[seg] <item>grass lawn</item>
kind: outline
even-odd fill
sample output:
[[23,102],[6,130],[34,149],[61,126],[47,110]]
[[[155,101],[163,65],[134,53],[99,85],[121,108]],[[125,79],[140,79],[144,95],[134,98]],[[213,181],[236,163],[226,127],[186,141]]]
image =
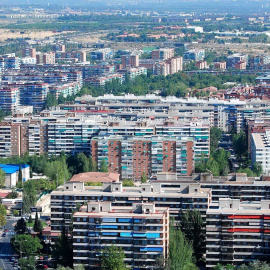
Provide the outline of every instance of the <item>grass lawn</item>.
[[[33,219],[32,223],[30,223],[26,222],[27,227],[30,228],[28,227],[33,228],[34,224],[34,220]],[[47,227],[47,226],[46,222],[42,221],[41,221],[43,228]]]

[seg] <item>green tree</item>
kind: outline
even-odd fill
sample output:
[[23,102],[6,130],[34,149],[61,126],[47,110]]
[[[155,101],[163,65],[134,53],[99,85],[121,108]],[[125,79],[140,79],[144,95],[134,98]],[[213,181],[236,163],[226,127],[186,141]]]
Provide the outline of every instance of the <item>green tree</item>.
[[73,263],[73,255],[72,242],[68,239],[68,235],[66,231],[65,226],[62,227],[62,232],[58,239],[56,241],[52,254],[53,258],[55,259],[57,264],[67,267],[67,266],[72,267]]
[[27,232],[27,228],[26,223],[24,219],[25,218],[22,218],[18,220],[14,228],[14,230],[16,233],[17,234],[25,234]]
[[94,159],[90,156],[89,159],[89,171],[92,172],[96,172],[97,170],[97,165]]
[[62,160],[54,160],[56,161],[51,161],[46,164],[44,172],[47,177],[52,181],[54,181],[57,186],[64,184],[65,181],[69,179],[70,176],[68,170],[66,162],[65,162]]
[[147,176],[145,172],[143,172],[141,176],[141,183],[146,183],[147,181]]
[[236,268],[232,265],[228,265],[230,264],[223,266],[225,265],[221,265],[219,262],[215,267],[212,268],[215,270],[233,270]]
[[99,171],[104,173],[108,173],[108,166],[105,160],[106,159],[103,159],[100,164],[100,166]]
[[34,231],[40,233],[43,231],[43,227],[41,221],[38,217],[38,213],[36,212],[35,220],[33,228]]
[[30,213],[31,211],[31,206],[32,208],[35,204],[37,199],[37,191],[35,185],[35,181],[28,181],[23,184],[23,208],[22,206],[23,213]]
[[218,147],[219,141],[221,139],[222,135],[222,131],[219,129],[215,127],[212,127],[210,131],[210,147],[211,153],[215,151]]
[[0,168],[0,187],[4,187],[5,183],[5,179],[6,175],[4,171]]
[[243,156],[247,154],[248,146],[247,141],[246,134],[241,130],[239,134],[233,134],[233,138],[232,142],[234,150],[236,154],[240,160],[241,161],[242,161]]
[[169,249],[169,256],[166,265],[166,269],[173,270],[185,270],[185,267],[189,266],[194,268],[195,266],[193,262],[193,252],[192,245],[185,237],[185,236],[180,229],[181,228],[175,228],[173,224],[175,222],[171,222],[170,229],[170,235],[169,240],[170,238]]
[[28,224],[31,224],[33,221],[31,214],[30,213],[28,220]]
[[20,258],[19,261],[19,265],[21,269],[22,270],[35,270],[36,268],[36,261],[34,257],[32,256],[31,256],[27,258]]
[[19,169],[18,178],[18,182],[21,183],[21,187],[22,185],[23,179],[22,174],[22,170],[21,165],[19,165]]
[[23,255],[27,257],[33,256],[33,253],[35,253],[42,249],[42,245],[39,238],[37,237],[33,237],[29,234],[19,234],[21,235],[16,235],[12,240],[11,242],[17,253]]
[[76,157],[77,163],[77,173],[89,172],[90,170],[89,161],[87,157],[84,153],[79,153],[79,155],[78,153]]
[[108,247],[107,247],[102,250],[100,258],[100,269],[103,270],[126,270],[128,269],[124,262],[124,251],[119,247],[113,245]]
[[252,262],[251,262],[247,265],[242,265],[238,268],[236,269],[243,270],[270,270],[270,267],[266,262],[254,261]]
[[197,263],[201,261],[205,252],[205,232],[203,222],[203,220],[199,211],[195,210],[193,211],[189,210],[182,214],[181,219],[181,229],[183,233],[184,233],[187,240],[191,243],[192,243],[194,254],[196,258]]
[[0,214],[0,227],[2,227],[6,225],[6,217],[5,216]]
[[30,179],[34,178],[33,177],[33,171],[31,167],[30,168]]
[[122,184],[123,184],[124,187],[133,187],[134,185],[134,184],[133,180],[129,179],[125,179]]
[[259,162],[255,162],[252,167],[252,171],[254,172],[255,176],[259,177],[263,172],[262,166]]
[[7,213],[6,209],[4,205],[0,204],[0,215],[5,215],[3,216],[7,215]]
[[55,96],[56,95],[54,95],[50,93],[48,93],[46,97],[45,104],[45,108],[48,109],[53,106],[59,105],[58,104],[58,102]]

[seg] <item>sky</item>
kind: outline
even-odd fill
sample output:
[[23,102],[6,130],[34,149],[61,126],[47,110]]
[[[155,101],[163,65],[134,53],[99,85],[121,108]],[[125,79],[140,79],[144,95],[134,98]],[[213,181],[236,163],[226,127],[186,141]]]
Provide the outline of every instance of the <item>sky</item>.
[[224,13],[247,14],[251,14],[259,12],[270,12],[270,0],[199,0],[160,0],[164,3],[148,3],[154,0],[0,0],[0,4],[11,5],[33,5],[35,4],[46,5],[50,2],[50,5],[56,4],[62,6],[81,6],[95,8],[106,7],[106,4],[110,3],[109,7],[121,7],[120,2],[122,5],[122,7],[131,9],[154,10],[162,12],[163,11],[191,12]]

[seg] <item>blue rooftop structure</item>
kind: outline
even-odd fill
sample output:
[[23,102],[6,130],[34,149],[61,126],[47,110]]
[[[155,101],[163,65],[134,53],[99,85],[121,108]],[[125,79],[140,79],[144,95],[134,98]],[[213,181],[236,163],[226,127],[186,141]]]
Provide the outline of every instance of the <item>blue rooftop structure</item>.
[[19,172],[19,169],[21,165],[21,169],[24,169],[29,167],[29,165],[25,164],[0,164],[0,168],[7,174],[12,174],[18,172]]

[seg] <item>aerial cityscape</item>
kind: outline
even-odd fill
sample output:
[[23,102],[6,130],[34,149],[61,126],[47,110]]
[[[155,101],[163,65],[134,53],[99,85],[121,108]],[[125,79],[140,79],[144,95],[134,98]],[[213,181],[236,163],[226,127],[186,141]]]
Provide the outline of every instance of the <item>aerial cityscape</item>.
[[46,0],[0,0],[0,244],[0,270],[32,270],[39,269],[76,270],[164,270],[270,270],[270,1],[194,0]]

